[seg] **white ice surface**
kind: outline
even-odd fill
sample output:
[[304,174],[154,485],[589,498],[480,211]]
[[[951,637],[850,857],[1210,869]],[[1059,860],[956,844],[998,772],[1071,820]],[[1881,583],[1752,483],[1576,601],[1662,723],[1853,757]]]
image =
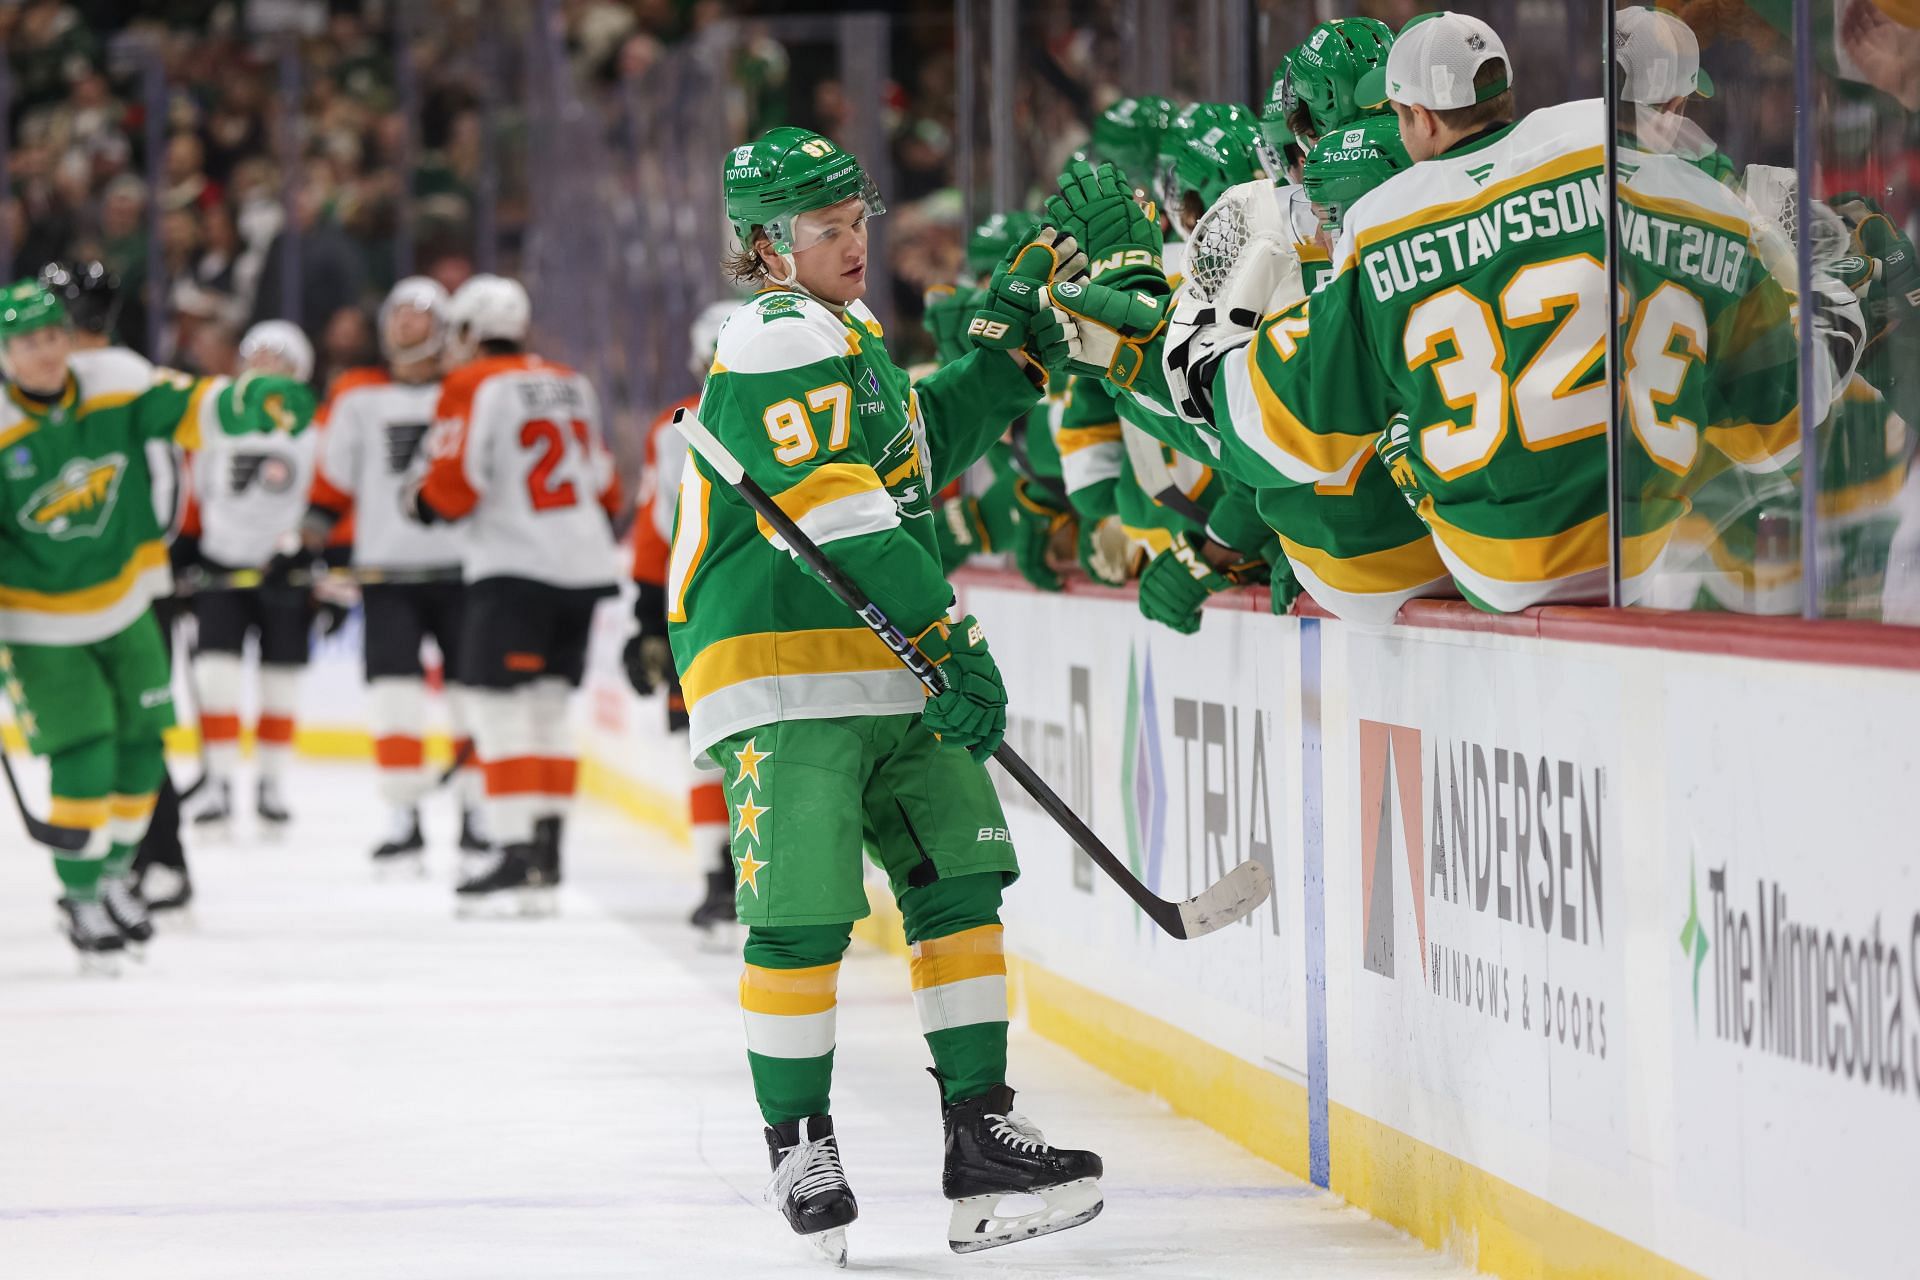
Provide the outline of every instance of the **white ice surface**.
[[[8,805],[0,826],[0,1276],[52,1280],[125,1275],[147,1280],[314,1277],[330,1280],[584,1280],[589,1277],[824,1277],[831,1274],[758,1199],[768,1172],[735,1010],[736,956],[698,952],[681,918],[695,896],[695,867],[605,810],[588,809],[574,824],[560,920],[458,923],[451,910],[451,812],[430,810],[431,877],[378,883],[366,864],[380,816],[363,768],[301,765],[289,791],[297,831],[282,844],[257,843],[244,822],[233,844],[194,851],[196,906],[118,980],[83,979],[51,924],[55,886],[45,855],[27,846]],[[1081,1229],[961,1259],[945,1248],[938,1110],[901,963],[856,945],[842,972],[835,1116],[862,1216],[851,1231],[852,1271],[885,1276],[1361,1277],[1463,1274],[1456,1266],[1020,1029],[1013,1038],[1013,1076],[1024,1110],[1057,1142],[1099,1149],[1107,1163],[1105,1214]]]

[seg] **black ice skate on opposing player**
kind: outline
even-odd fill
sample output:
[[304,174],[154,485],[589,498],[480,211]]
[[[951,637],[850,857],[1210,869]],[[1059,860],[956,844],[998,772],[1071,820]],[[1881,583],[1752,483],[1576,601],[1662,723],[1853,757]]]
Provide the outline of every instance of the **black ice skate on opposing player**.
[[780,1209],[793,1231],[808,1241],[839,1268],[847,1265],[846,1227],[858,1217],[858,1207],[842,1166],[830,1115],[819,1115],[766,1128],[765,1133],[773,1175],[765,1193],[767,1202]]
[[284,828],[291,820],[291,815],[286,806],[277,781],[274,777],[263,777],[258,781],[256,795],[256,813],[260,820],[270,828]]
[[101,902],[60,898],[57,903],[61,915],[58,925],[78,953],[82,972],[113,976],[119,973],[119,956],[126,946],[125,937]]
[[482,872],[460,883],[456,890],[456,913],[464,918],[488,915],[511,914],[532,917],[552,915],[556,909],[557,868],[552,868],[540,845],[531,842],[502,846]]
[[425,870],[423,859],[425,845],[417,810],[407,808],[396,810],[386,838],[373,849],[371,857],[377,874],[384,875],[390,871],[409,870],[416,875],[423,875]]
[[[1089,1151],[1051,1148],[1037,1127],[1012,1108],[1014,1092],[1002,1083],[983,1095],[943,1105],[946,1140],[942,1190],[953,1203],[949,1231],[949,1246],[957,1253],[968,1253],[1001,1246],[1082,1225],[1101,1213],[1103,1200],[1097,1181],[1104,1171],[1100,1157]],[[1025,1213],[1004,1212],[1000,1202],[1008,1197],[1038,1196],[1044,1207]]]

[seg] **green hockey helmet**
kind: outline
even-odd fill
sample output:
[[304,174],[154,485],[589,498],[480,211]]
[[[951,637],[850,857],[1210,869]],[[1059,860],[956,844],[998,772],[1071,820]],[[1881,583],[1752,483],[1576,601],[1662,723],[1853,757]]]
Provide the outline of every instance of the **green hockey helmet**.
[[1247,108],[1235,103],[1207,103],[1190,120],[1184,143],[1175,155],[1175,191],[1183,204],[1188,193],[1197,193],[1203,210],[1213,204],[1228,188],[1263,176],[1257,120]]
[[1390,28],[1375,18],[1354,17],[1335,19],[1319,24],[1289,56],[1290,71],[1284,91],[1284,112],[1288,125],[1297,137],[1318,139],[1365,116],[1384,110],[1384,104],[1361,105],[1356,99],[1356,86],[1368,72],[1384,66],[1394,38]]
[[1209,104],[1190,102],[1171,114],[1167,128],[1161,133],[1156,151],[1151,193],[1163,211],[1170,211],[1179,205],[1179,193],[1176,172],[1177,159],[1192,131],[1195,120]]
[[1285,100],[1290,61],[1285,57],[1273,73],[1268,94],[1259,111],[1257,126],[1270,169],[1274,163],[1284,163],[1287,148],[1298,146],[1294,135],[1286,120]]
[[817,132],[785,125],[769,131],[753,142],[729,149],[723,165],[723,195],[728,218],[743,249],[751,246],[754,227],[763,227],[776,253],[789,254],[806,248],[818,238],[817,230],[811,239],[803,215],[860,197],[869,216],[885,212],[879,192],[854,156]]
[[1149,96],[1120,98],[1106,108],[1093,123],[1091,146],[1094,160],[1114,162],[1135,186],[1151,187],[1162,134],[1167,130],[1173,112],[1172,105],[1165,97]]
[[1412,162],[1401,141],[1397,119],[1392,116],[1372,116],[1322,137],[1309,152],[1303,166],[1303,187],[1323,225],[1337,235],[1347,208],[1397,173],[1411,167]]
[[43,328],[70,324],[68,314],[61,300],[38,279],[29,278],[16,282],[0,293],[0,346],[17,336]]
[[1022,211],[996,212],[973,229],[968,238],[966,253],[966,268],[969,274],[980,277],[990,274],[1014,245],[1027,243],[1042,226],[1041,220],[1035,215]]

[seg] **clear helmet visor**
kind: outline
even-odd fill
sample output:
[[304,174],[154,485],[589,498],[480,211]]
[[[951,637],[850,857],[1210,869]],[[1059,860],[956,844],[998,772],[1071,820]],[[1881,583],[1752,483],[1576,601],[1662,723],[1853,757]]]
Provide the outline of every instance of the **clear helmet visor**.
[[885,204],[873,182],[868,178],[858,194],[828,206],[778,216],[765,223],[768,236],[779,253],[798,253],[842,237],[865,234],[866,220],[885,212]]

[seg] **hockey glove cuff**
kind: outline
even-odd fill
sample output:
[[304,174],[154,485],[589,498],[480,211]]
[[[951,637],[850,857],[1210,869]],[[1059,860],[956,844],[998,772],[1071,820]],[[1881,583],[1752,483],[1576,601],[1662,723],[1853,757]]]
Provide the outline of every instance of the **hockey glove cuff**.
[[982,626],[970,615],[955,623],[937,622],[915,637],[914,644],[945,678],[946,686],[941,694],[930,696],[922,715],[923,724],[946,743],[966,750],[977,762],[984,763],[1002,743],[1006,730],[1007,698],[1002,677],[988,649]]
[[1062,591],[1063,583],[1051,563],[1054,544],[1061,531],[1072,525],[1074,518],[1070,512],[1058,508],[1024,478],[1014,482],[1011,509],[1013,532],[1011,550],[1016,566],[1023,577],[1038,590],[1053,592]]
[[1090,277],[1108,287],[1122,289],[1164,286],[1163,238],[1153,205],[1136,197],[1129,182],[1114,164],[1073,161],[1060,175],[1060,193],[1045,202],[1049,221],[1074,237],[1088,256]]
[[1050,285],[1045,292],[1053,307],[1069,318],[1078,339],[1068,365],[1075,372],[1104,378],[1122,389],[1130,389],[1146,365],[1161,360],[1161,351],[1155,343],[1165,328],[1170,299],[1146,290],[1132,292],[1068,281]]

